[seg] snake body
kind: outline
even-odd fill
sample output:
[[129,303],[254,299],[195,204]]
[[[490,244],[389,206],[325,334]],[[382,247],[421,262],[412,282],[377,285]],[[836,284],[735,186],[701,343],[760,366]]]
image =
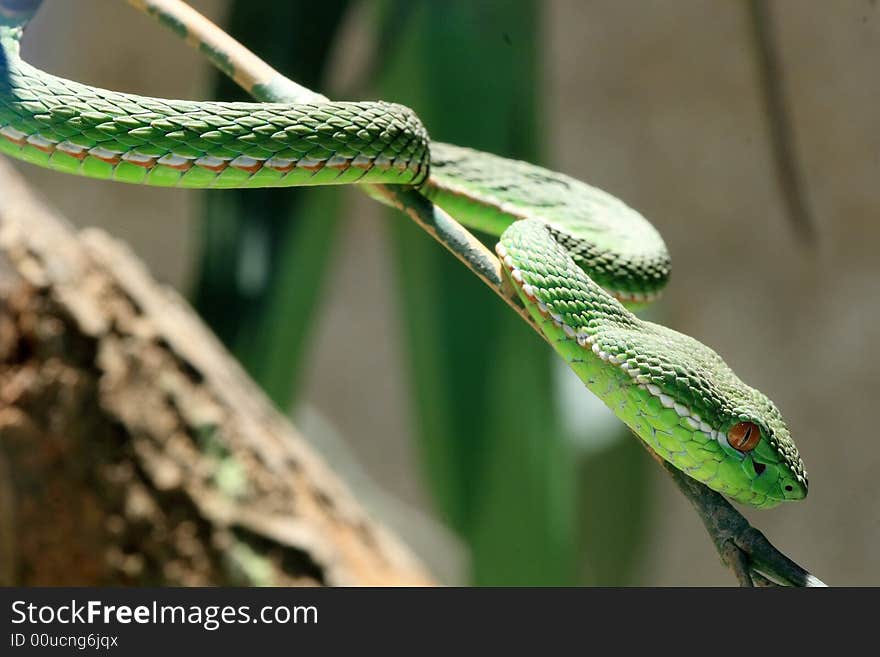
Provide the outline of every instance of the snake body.
[[387,102],[329,102],[295,104],[202,102],[157,99],[104,90],[53,76],[22,61],[18,49],[25,22],[9,12],[0,14],[0,153],[63,172],[131,183],[192,188],[249,188],[303,185],[369,183],[412,186],[465,225],[499,237],[496,250],[511,284],[553,348],[566,360],[588,388],[660,456],[695,479],[743,503],[763,508],[806,497],[807,475],[780,411],[765,395],[743,383],[715,352],[693,338],[636,317],[629,309],[650,302],[668,281],[669,257],[661,236],[641,215],[611,195],[569,177],[526,163],[432,141],[413,110]]

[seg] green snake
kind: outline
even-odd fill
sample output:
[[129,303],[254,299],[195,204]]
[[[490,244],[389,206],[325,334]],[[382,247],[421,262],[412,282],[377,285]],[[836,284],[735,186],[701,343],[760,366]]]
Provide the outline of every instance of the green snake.
[[651,450],[690,476],[737,501],[762,508],[807,496],[807,474],[779,410],[764,394],[742,382],[715,352],[693,338],[635,316],[630,310],[653,300],[669,279],[669,256],[661,236],[641,215],[611,195],[569,177],[530,164],[432,141],[413,110],[388,102],[237,103],[166,100],[104,90],[55,77],[21,60],[18,49],[28,13],[18,11],[0,8],[0,152],[57,171],[122,182],[186,188],[245,188],[368,183],[411,186],[466,226],[498,237],[496,250],[510,283],[548,341],[584,382]]

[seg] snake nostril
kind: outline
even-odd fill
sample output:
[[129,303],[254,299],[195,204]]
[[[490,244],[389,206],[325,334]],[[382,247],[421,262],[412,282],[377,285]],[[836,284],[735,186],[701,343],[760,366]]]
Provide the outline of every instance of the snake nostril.
[[766,465],[762,463],[758,462],[753,462],[753,467],[756,474],[760,476],[765,470],[766,469]]

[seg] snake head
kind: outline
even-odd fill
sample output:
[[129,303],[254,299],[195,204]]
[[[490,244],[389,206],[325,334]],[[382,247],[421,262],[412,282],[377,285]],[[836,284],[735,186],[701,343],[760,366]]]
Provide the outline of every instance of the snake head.
[[655,452],[688,475],[735,500],[758,507],[772,507],[783,501],[805,498],[807,491],[806,471],[780,412],[765,395],[744,383],[715,351],[689,336],[636,317],[585,274],[543,223],[524,219],[506,229],[496,251],[526,307],[554,347],[564,356],[579,377]]
[[[742,475],[730,479],[738,482],[742,492],[730,494],[733,498],[764,508],[770,508],[784,501],[800,500],[806,497],[808,488],[807,477],[802,462],[780,413],[773,403],[757,391],[749,388],[751,404],[726,419],[721,430],[716,433],[717,444],[734,465],[738,462]],[[759,395],[763,402],[757,409],[753,400]]]
[[637,390],[632,396],[635,402],[628,412],[619,413],[624,421],[662,457],[697,480],[737,501],[761,508],[774,507],[782,502],[803,499],[807,493],[807,476],[800,456],[780,411],[764,394],[744,383],[713,350],[692,338],[662,326],[630,318],[626,324],[600,331],[592,340],[597,344],[600,357],[619,364]]
[[650,322],[641,322],[619,334],[618,341],[632,347],[626,351],[633,356],[624,367],[642,392],[639,413],[646,421],[636,421],[636,432],[669,461],[696,479],[738,501],[762,508],[773,507],[782,502],[803,499],[807,493],[807,476],[801,458],[779,409],[762,393],[744,383],[713,350],[690,337]]

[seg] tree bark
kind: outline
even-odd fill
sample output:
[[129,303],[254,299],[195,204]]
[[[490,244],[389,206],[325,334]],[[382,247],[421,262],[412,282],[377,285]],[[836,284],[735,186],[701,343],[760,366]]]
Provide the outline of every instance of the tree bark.
[[124,246],[98,230],[77,231],[33,195],[10,166],[0,160],[0,251],[5,267],[0,305],[0,585],[431,585],[431,577],[399,540],[365,512],[338,478],[262,393],[176,293],[155,283],[135,256]]

